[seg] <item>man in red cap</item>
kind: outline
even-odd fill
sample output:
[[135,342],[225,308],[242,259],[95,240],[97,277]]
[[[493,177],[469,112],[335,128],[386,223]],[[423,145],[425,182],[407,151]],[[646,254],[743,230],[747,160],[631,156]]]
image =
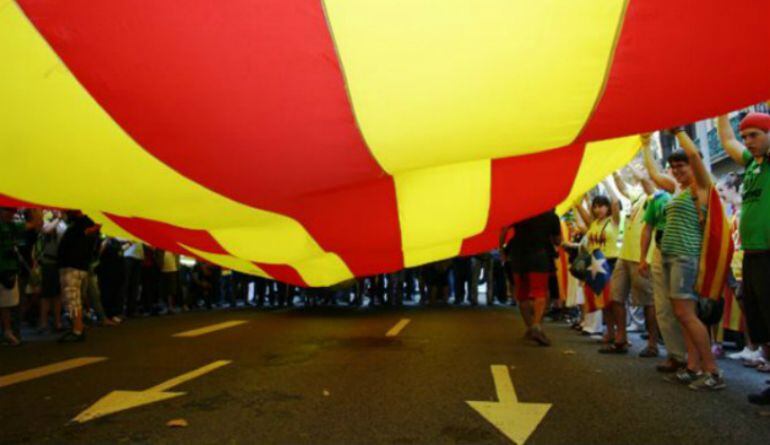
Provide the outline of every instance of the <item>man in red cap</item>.
[[[745,167],[745,174],[742,195],[743,200],[739,229],[744,253],[743,266],[743,303],[750,338],[756,343],[762,345],[766,367],[770,357],[770,272],[770,201],[770,115],[762,113],[750,113],[740,122],[740,135],[744,143],[738,141],[726,115],[720,116],[717,121],[720,140],[725,150],[734,161]],[[749,402],[764,405],[770,404],[770,388],[766,388],[762,393],[749,395]]]

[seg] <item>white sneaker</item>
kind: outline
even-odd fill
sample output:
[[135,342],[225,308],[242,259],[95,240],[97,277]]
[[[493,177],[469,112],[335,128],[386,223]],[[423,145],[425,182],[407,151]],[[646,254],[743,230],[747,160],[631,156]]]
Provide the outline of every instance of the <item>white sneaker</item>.
[[747,358],[747,356],[751,351],[748,347],[744,347],[740,352],[732,353],[728,354],[727,357],[728,358],[732,360],[743,360]]
[[736,353],[732,353],[726,356],[732,360],[749,360],[756,357],[756,353],[760,350],[753,351],[747,347],[744,347],[742,351]]

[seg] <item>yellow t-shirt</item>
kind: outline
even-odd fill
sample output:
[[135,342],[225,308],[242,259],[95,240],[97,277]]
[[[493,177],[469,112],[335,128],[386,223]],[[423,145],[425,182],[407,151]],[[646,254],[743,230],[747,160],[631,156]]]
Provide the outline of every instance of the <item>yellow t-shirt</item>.
[[[625,220],[624,232],[621,250],[618,258],[628,261],[639,262],[641,257],[641,238],[644,226],[644,215],[647,203],[649,202],[649,198],[641,194],[634,197],[631,208],[631,212]],[[651,244],[648,254],[647,262],[651,264],[652,258],[652,253],[655,246]],[[653,238],[650,243],[655,243]]]
[[597,249],[601,250],[606,258],[618,258],[620,251],[617,241],[618,239],[619,227],[613,221],[611,217],[600,220],[593,220],[586,235],[588,242],[587,247],[590,253]]

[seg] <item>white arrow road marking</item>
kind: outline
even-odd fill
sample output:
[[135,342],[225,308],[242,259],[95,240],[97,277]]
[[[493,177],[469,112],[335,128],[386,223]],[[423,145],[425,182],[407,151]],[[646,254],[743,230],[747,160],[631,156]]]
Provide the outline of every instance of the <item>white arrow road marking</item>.
[[179,333],[174,334],[173,337],[195,337],[203,335],[221,330],[226,329],[243,324],[248,322],[245,320],[234,320],[232,321],[224,322],[199,328]]
[[106,360],[106,357],[80,357],[43,366],[2,376],[0,376],[0,388],[12,385],[26,381],[69,370]]
[[76,422],[83,423],[94,419],[121,411],[185,395],[185,392],[171,392],[165,391],[171,388],[215,370],[232,362],[228,360],[219,360],[197,369],[166,381],[143,391],[114,391],[103,397],[72,420]]
[[386,334],[386,337],[394,337],[398,335],[410,322],[412,320],[408,319],[401,319],[398,323],[391,328]]
[[507,437],[518,445],[523,445],[547,414],[552,405],[539,403],[519,403],[507,366],[503,365],[492,365],[491,369],[499,402],[475,401],[466,401],[469,405]]

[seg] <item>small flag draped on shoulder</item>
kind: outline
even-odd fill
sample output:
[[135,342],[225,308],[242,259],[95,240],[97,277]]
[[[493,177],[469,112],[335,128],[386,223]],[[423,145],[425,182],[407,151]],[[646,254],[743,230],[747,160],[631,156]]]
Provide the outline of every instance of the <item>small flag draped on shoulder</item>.
[[734,245],[731,232],[731,227],[726,217],[724,209],[716,187],[712,186],[709,193],[708,206],[704,228],[701,254],[695,290],[697,294],[703,297],[716,300],[722,298],[725,285],[734,250]]

